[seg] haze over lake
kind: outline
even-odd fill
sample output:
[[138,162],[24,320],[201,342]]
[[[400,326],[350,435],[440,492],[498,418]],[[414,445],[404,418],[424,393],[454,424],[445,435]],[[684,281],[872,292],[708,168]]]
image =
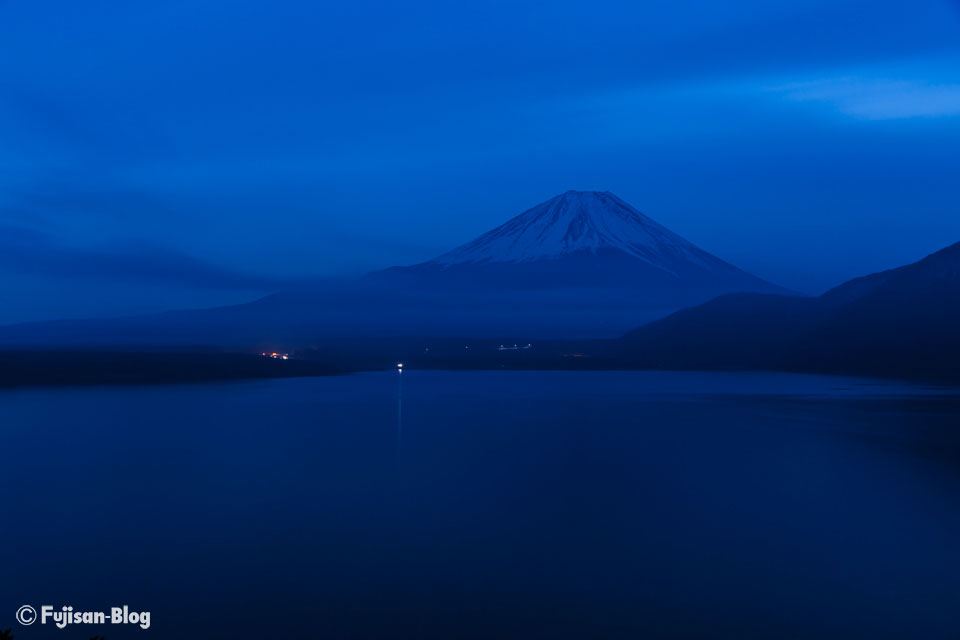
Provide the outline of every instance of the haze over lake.
[[[477,637],[516,637],[957,638],[957,577],[960,573],[960,463],[960,396],[950,390],[861,379],[781,374],[625,372],[452,372],[411,370],[399,377],[395,372],[252,382],[84,389],[37,389],[0,392],[0,450],[6,452],[0,510],[7,517],[0,533],[0,602],[11,611],[25,602],[93,608],[123,604],[152,611],[151,637]],[[140,629],[83,627],[73,636],[142,637]],[[68,637],[49,625],[20,631],[26,637]]]

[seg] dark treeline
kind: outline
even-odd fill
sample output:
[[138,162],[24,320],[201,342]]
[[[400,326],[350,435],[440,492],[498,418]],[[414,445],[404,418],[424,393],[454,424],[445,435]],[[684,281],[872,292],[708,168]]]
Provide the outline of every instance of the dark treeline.
[[289,360],[285,361],[262,357],[258,355],[207,351],[192,352],[63,350],[0,350],[0,387],[96,385],[101,384],[136,384],[193,382],[221,380],[330,375],[340,372],[333,367],[319,362]]

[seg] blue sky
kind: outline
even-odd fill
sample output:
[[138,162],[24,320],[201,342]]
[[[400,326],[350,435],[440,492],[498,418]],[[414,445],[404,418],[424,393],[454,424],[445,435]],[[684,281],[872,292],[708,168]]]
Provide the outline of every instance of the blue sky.
[[291,281],[418,262],[443,252],[568,188],[610,190],[701,247],[760,276],[802,291],[818,292],[847,278],[912,261],[960,238],[960,3],[945,0],[890,2],[793,0],[526,2],[272,2],[208,1],[43,3],[0,0],[0,278],[0,321],[105,315],[244,301]]

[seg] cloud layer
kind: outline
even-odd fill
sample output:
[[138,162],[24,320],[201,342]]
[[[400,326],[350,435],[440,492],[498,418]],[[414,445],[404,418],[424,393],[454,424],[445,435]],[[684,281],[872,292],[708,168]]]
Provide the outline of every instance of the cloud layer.
[[[69,282],[93,301],[119,281],[184,290],[227,291],[417,262],[456,246],[544,199],[569,189],[610,189],[673,229],[731,262],[792,288],[813,291],[865,272],[918,258],[960,232],[953,175],[959,172],[960,116],[960,10],[948,0],[839,0],[629,1],[625,0],[457,3],[428,0],[412,4],[365,0],[349,3],[176,0],[162,3],[0,3],[0,55],[16,64],[0,65],[0,224],[41,235],[10,235],[0,260],[0,277],[30,274],[31,285],[9,294],[27,316],[36,282]],[[887,232],[909,214],[910,229]]]

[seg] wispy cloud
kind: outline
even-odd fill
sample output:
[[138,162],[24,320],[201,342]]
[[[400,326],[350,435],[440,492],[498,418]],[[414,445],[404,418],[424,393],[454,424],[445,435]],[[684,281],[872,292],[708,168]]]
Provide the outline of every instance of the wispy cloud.
[[305,285],[307,280],[297,281],[259,276],[221,267],[176,251],[141,243],[90,248],[63,245],[45,233],[21,227],[0,226],[0,271],[50,277],[70,281],[78,279],[105,281],[120,281],[153,286],[172,286],[190,289],[225,290],[265,292]]
[[844,76],[792,83],[776,87],[775,91],[782,93],[787,99],[799,102],[816,102],[831,105],[839,112],[852,117],[870,120],[887,120],[911,118],[928,118],[960,115],[960,82],[948,82],[942,83],[925,80]]

